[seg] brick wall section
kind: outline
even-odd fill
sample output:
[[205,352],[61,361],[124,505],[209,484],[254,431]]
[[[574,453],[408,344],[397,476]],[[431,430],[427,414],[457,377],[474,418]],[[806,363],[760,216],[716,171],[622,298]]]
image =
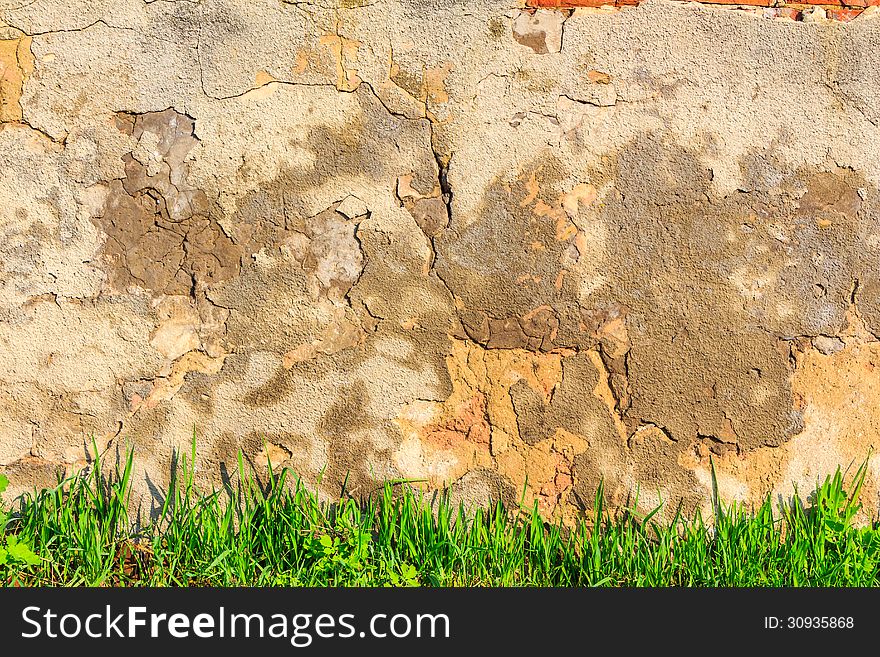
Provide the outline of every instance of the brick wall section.
[[[778,0],[713,0],[702,4],[714,4],[719,5],[761,7],[772,8],[776,15],[796,20],[802,20],[804,11],[811,8],[820,7],[825,10],[827,18],[843,21],[849,21],[860,15],[867,7],[880,6],[880,0],[806,0],[796,3],[785,3]],[[545,8],[568,9],[605,7],[609,6],[616,7],[634,6],[640,4],[643,0],[526,0],[526,6],[532,8]]]

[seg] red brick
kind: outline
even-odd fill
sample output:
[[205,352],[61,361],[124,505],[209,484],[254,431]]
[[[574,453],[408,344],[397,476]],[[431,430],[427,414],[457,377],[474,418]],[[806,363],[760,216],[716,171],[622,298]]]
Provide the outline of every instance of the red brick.
[[870,6],[876,6],[880,5],[880,0],[800,0],[797,2],[787,3],[787,6],[802,7],[820,5],[820,6],[836,8],[863,9]]
[[827,10],[827,17],[845,22],[850,21],[860,15],[865,10],[861,9],[841,8],[832,8]]
[[776,10],[779,16],[791,19],[796,21],[802,19],[802,10],[795,7],[784,6],[780,7]]
[[737,0],[714,0],[710,3],[707,2],[702,4],[712,4],[735,5],[745,5],[769,7],[773,5],[774,0],[743,0],[745,1]]
[[791,3],[791,6],[810,7],[818,5],[826,7],[843,7],[848,6],[863,7],[864,0],[800,0],[795,3]]
[[567,9],[581,7],[597,7],[609,5],[611,6],[632,5],[636,5],[640,4],[640,0],[527,0],[527,6],[537,8],[563,8]]

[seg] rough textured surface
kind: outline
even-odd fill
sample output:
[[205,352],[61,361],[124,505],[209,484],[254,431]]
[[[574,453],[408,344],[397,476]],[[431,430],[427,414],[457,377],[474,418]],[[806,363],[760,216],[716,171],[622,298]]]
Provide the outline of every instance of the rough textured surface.
[[[846,23],[817,14],[796,23],[775,10],[750,12],[653,0],[622,10],[527,10],[504,2],[203,0],[196,2],[0,0],[0,410],[0,466],[20,489],[52,483],[57,470],[74,471],[92,459],[92,436],[101,453],[135,446],[145,507],[160,502],[172,455],[196,434],[201,479],[217,483],[235,468],[239,449],[255,467],[289,466],[326,494],[369,493],[382,479],[415,478],[470,502],[527,497],[549,516],[571,517],[590,504],[599,480],[620,505],[640,486],[640,504],[683,500],[686,508],[709,504],[712,456],[723,496],[750,502],[808,487],[835,467],[866,458],[880,427],[880,68],[880,21],[872,8]],[[869,503],[875,508],[880,461],[871,460]]]

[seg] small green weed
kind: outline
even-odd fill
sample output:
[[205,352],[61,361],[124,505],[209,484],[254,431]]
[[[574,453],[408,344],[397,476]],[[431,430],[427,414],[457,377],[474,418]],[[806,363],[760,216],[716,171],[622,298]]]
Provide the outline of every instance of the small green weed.
[[[14,568],[25,568],[39,564],[40,559],[30,548],[26,543],[19,540],[18,536],[11,534],[7,534],[7,527],[9,518],[8,514],[0,501],[0,539],[5,539],[5,543],[0,543],[0,569],[4,566],[10,566]],[[6,491],[9,481],[5,475],[0,474],[0,494]]]

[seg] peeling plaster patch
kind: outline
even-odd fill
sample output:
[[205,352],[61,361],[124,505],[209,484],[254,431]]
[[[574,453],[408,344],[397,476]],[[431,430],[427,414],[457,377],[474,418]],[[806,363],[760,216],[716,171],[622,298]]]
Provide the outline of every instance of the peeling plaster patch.
[[[151,388],[143,402],[146,408],[152,408],[160,403],[172,399],[184,384],[185,377],[192,372],[197,372],[205,374],[217,374],[222,368],[224,361],[224,356],[213,358],[204,353],[195,351],[189,351],[171,365],[169,371],[155,378]],[[133,410],[138,410],[140,406],[140,400],[133,399],[131,403]]]
[[104,251],[110,283],[114,290],[123,290],[134,284],[155,293],[185,294],[237,275],[240,265],[241,252],[210,215],[209,201],[205,191],[188,187],[186,157],[197,141],[194,135],[194,120],[171,109],[162,112],[134,115],[122,113],[117,116],[118,128],[136,140],[136,149],[124,157],[126,177],[122,180],[111,182],[102,215],[95,220],[108,236]]
[[348,219],[354,219],[366,215],[369,211],[367,205],[360,199],[353,195],[349,195],[337,206],[336,211]]
[[519,43],[530,48],[537,54],[559,53],[562,48],[563,24],[567,17],[565,13],[558,11],[540,9],[533,12],[519,11],[513,22],[513,37]]
[[472,340],[493,348],[525,348],[546,350],[579,345],[583,340],[579,327],[579,306],[571,297],[577,279],[564,273],[576,268],[580,256],[576,245],[579,232],[563,208],[564,193],[553,193],[561,174],[559,162],[550,161],[516,177],[512,183],[497,179],[487,192],[477,221],[463,228],[454,224],[437,238],[437,273],[463,302],[464,310],[460,314],[465,331]]
[[171,361],[175,360],[187,352],[199,348],[200,342],[198,333],[201,322],[196,309],[191,305],[188,297],[166,297],[160,300],[157,306],[157,313],[160,322],[150,340],[150,344],[166,358]]
[[[761,448],[748,454],[729,453],[714,459],[719,477],[719,492],[724,499],[760,504],[769,493],[776,502],[788,500],[797,491],[808,491],[839,466],[852,472],[877,446],[880,423],[880,344],[849,339],[846,347],[828,355],[812,348],[799,353],[791,385],[803,411],[805,429],[780,448]],[[698,448],[696,452],[683,456],[682,462],[692,469],[708,493],[711,489],[708,453]],[[880,470],[877,457],[870,460],[867,485],[862,497],[870,507],[877,501]]]
[[399,468],[408,476],[428,478],[433,486],[448,484],[479,468],[496,470],[517,491],[527,486],[528,495],[538,500],[543,513],[564,515],[572,512],[570,495],[574,481],[574,460],[611,428],[605,409],[591,394],[597,377],[588,360],[574,355],[540,354],[520,349],[487,349],[468,341],[455,341],[447,365],[452,382],[452,394],[443,402],[415,402],[406,406],[395,421],[403,433],[403,442],[394,456]]
[[339,91],[349,92],[355,90],[362,81],[355,66],[357,62],[358,49],[362,44],[358,41],[345,38],[336,33],[322,36],[320,40],[321,45],[328,47],[332,52],[336,62],[336,86]]
[[25,36],[15,39],[0,39],[0,124],[8,122],[21,122],[23,118],[22,109],[20,103],[25,80],[32,74],[34,66],[34,58],[31,52],[32,38]]
[[270,442],[266,442],[265,446],[260,450],[255,459],[256,464],[260,467],[265,468],[270,464],[275,468],[281,465],[291,457],[292,453],[289,449],[281,445],[277,445]]

